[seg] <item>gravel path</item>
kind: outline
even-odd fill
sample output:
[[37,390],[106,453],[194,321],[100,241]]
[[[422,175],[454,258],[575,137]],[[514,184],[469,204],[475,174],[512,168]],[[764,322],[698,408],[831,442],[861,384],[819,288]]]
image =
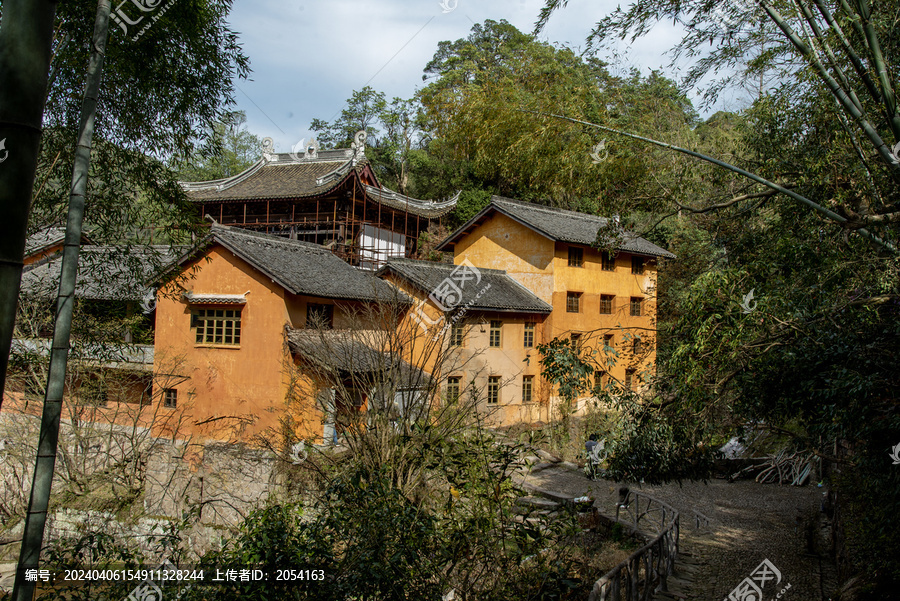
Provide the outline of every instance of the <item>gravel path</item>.
[[[743,481],[728,483],[724,480],[713,480],[706,484],[690,482],[657,486],[638,485],[631,488],[665,502],[679,510],[681,517],[680,562],[684,567],[675,574],[685,581],[676,596],[692,601],[721,601],[765,560],[769,560],[783,575],[777,587],[772,581],[763,590],[763,601],[775,600],[777,594],[790,585],[778,601],[829,601],[834,595],[837,583],[834,565],[828,556],[823,515],[820,511],[823,490],[814,486],[794,487]],[[592,490],[602,511],[609,514],[617,497],[618,484],[608,481],[592,481],[570,467],[559,465],[526,476],[526,483],[574,497]],[[699,511],[710,520],[709,526],[695,531],[692,522],[692,510]]]

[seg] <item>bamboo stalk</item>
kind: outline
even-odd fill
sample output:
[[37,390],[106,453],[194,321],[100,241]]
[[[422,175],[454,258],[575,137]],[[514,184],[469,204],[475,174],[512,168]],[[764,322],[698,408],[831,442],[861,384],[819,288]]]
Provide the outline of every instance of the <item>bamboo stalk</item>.
[[871,13],[867,0],[856,0],[859,13],[862,18],[862,27],[871,52],[871,57],[880,83],[884,106],[896,140],[900,140],[900,116],[897,111],[896,99],[888,70],[883,56],[879,39],[871,22]]
[[760,4],[770,17],[788,38],[795,47],[818,73],[820,77],[845,109],[853,118],[862,129],[895,177],[900,180],[900,164],[895,163],[890,149],[863,113],[853,102],[815,56],[807,44],[801,40],[779,12],[765,1]]
[[880,104],[882,103],[881,93],[870,76],[860,57],[853,48],[840,25],[829,10],[822,0],[813,0],[818,9],[825,19],[827,23],[837,35],[845,52],[858,75],[863,82],[873,99]]
[[36,583],[25,579],[26,570],[37,568],[43,539],[55,466],[75,295],[81,237],[97,102],[104,63],[111,7],[110,0],[98,0],[92,48],[83,102],[79,135],[74,164],[60,279],[53,339],[37,456],[16,576],[12,597],[14,601],[32,601]]
[[13,334],[23,264],[27,225],[38,162],[42,120],[47,91],[48,71],[50,66],[56,2],[51,0],[7,0],[3,5],[3,24],[0,28],[0,141],[4,141],[5,149],[0,152],[0,221],[3,225],[3,234],[0,238],[0,407],[2,403],[9,356]]

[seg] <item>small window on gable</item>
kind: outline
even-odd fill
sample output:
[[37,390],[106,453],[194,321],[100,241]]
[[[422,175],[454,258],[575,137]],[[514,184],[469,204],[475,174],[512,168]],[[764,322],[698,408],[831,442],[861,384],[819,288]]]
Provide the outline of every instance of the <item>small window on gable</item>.
[[576,247],[568,247],[568,266],[573,267],[583,267],[583,249]]

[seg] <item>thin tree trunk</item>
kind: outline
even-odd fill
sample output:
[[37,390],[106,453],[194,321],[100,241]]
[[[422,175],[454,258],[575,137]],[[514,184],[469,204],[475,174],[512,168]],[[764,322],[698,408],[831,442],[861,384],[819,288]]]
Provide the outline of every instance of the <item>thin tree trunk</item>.
[[25,580],[25,570],[37,568],[42,544],[58,445],[58,439],[78,267],[78,262],[96,108],[105,57],[110,11],[110,0],[99,0],[96,17],[93,44],[88,71],[72,180],[53,339],[37,456],[13,594],[13,601],[32,601],[36,582]]
[[54,0],[7,0],[3,5],[3,20],[0,29],[0,140],[3,148],[0,152],[0,219],[3,233],[0,237],[0,407],[2,402],[23,264],[27,225],[37,165],[51,53],[56,4]]

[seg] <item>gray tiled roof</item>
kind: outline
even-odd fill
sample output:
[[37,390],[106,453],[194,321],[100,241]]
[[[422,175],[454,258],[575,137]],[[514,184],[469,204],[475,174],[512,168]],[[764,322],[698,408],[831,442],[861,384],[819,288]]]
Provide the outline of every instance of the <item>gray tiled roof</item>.
[[[517,221],[552,240],[569,243],[588,245],[594,244],[601,229],[608,225],[609,219],[578,212],[518,201],[498,196],[493,196],[489,205],[469,221],[441,242],[437,249],[442,250],[452,245],[476,223],[483,219],[490,212],[497,211]],[[623,239],[617,246],[618,250],[651,256],[675,258],[673,254],[646,240],[625,231]]]
[[[460,300],[454,303],[454,307],[468,307],[472,309],[488,311],[535,313],[551,313],[552,306],[540,299],[512,278],[505,271],[490,269],[476,268],[481,280],[470,279],[458,287],[463,294]],[[439,285],[450,276],[458,266],[450,264],[402,259],[391,259],[377,273],[380,277],[392,272],[428,294],[438,289]]]
[[[395,388],[419,388],[427,385],[430,376],[425,372],[404,361],[395,353],[379,350],[367,343],[365,332],[341,330],[291,329],[287,333],[288,343],[291,351],[299,355],[315,367],[329,373],[341,372],[354,373],[376,373],[392,381]],[[367,341],[377,346],[382,340],[375,339]]]
[[[243,172],[231,178],[202,182],[181,182],[191,200],[198,203],[209,202],[233,202],[272,199],[296,199],[321,196],[339,187],[357,166],[365,165],[365,160],[355,163],[352,150],[346,149],[319,151],[317,159],[298,158],[290,154],[274,154],[262,159]],[[421,200],[405,196],[386,188],[364,185],[366,193],[373,201],[426,218],[435,218],[450,212],[456,205],[458,194],[444,201]]]
[[209,235],[194,249],[179,260],[182,264],[200,253],[211,244],[220,244],[293,294],[336,299],[377,300],[388,302],[395,299],[406,302],[406,298],[395,289],[369,272],[352,267],[328,250],[316,244],[225,226],[214,224]]
[[[185,247],[153,246],[98,246],[82,246],[79,255],[79,268],[76,289],[76,298],[99,300],[124,300],[137,301],[143,299],[147,290],[147,282],[174,262],[175,258],[184,251]],[[63,255],[57,255],[49,259],[27,266],[22,274],[22,293],[49,298],[57,294]]]
[[321,195],[335,188],[351,171],[351,150],[322,151],[315,160],[294,161],[289,154],[273,155],[271,160],[263,158],[243,172],[231,178],[202,182],[181,182],[191,200],[197,202],[300,198]]
[[[94,342],[84,343],[78,340],[73,340],[70,349],[70,357],[92,361],[108,367],[124,367],[129,366],[151,371],[154,360],[154,346],[122,343],[98,343]],[[52,339],[13,339],[10,354],[16,356],[37,355],[43,357],[49,356],[52,345]]]
[[[25,257],[29,256],[49,247],[62,243],[65,238],[65,226],[50,226],[41,229],[28,236],[25,248]],[[82,244],[89,243],[87,236],[82,234]]]
[[52,226],[38,231],[27,237],[25,249],[25,256],[28,256],[43,249],[63,242],[65,234],[65,227]]
[[377,188],[366,184],[365,189],[368,195],[382,204],[402,211],[408,209],[411,213],[428,218],[437,218],[450,212],[457,204],[461,191],[444,201],[425,201],[412,198],[386,188]]

